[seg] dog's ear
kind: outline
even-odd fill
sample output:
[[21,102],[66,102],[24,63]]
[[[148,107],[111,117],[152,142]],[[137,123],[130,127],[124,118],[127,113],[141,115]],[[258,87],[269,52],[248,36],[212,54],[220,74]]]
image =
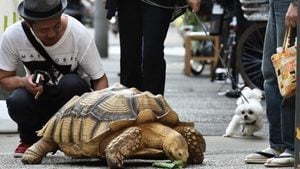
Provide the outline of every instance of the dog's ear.
[[251,98],[252,93],[252,89],[251,89],[248,87],[244,87],[242,91],[241,90],[242,97],[244,97],[248,99],[249,98]]
[[260,99],[259,100],[263,98],[263,93],[260,89],[256,88],[255,87],[252,91],[254,98]]
[[250,91],[252,90],[250,87],[246,86],[242,89],[245,91],[247,90]]
[[257,88],[251,89],[248,87],[243,87],[245,88],[241,91],[242,95],[248,99],[254,98],[253,99],[261,100],[263,97],[263,92],[259,89]]

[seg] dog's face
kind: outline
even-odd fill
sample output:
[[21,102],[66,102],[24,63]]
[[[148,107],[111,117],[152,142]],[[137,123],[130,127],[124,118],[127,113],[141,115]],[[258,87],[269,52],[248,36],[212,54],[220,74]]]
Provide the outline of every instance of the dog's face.
[[253,136],[253,133],[261,129],[263,125],[263,108],[260,102],[262,95],[261,91],[255,89],[251,90],[250,88],[246,88],[242,91],[242,95],[237,99],[237,106],[235,110],[235,114],[226,129],[226,133],[223,135],[226,137],[230,137],[236,135],[249,136]]
[[261,117],[263,113],[263,109],[261,105],[258,100],[248,99],[249,102],[238,105],[235,111],[235,114],[240,117],[241,123],[247,123],[247,124],[251,123],[255,121],[259,118],[261,118]]

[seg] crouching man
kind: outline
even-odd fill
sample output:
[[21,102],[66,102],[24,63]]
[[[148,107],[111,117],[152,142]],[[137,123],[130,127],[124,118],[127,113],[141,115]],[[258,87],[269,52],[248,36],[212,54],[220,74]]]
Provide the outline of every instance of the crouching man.
[[[10,117],[17,123],[20,136],[21,144],[15,149],[15,157],[20,157],[30,145],[34,143],[39,139],[36,135],[36,131],[40,129],[59,108],[75,95],[80,95],[93,89],[97,90],[105,88],[109,85],[103,69],[100,56],[98,52],[94,41],[84,26],[74,18],[63,13],[67,5],[67,0],[23,0],[18,7],[18,13],[25,20],[22,22],[18,22],[7,28],[2,37],[0,43],[0,84],[3,89],[11,92],[6,101]],[[23,62],[26,72],[26,76],[22,77],[16,75],[17,66],[19,62]]]

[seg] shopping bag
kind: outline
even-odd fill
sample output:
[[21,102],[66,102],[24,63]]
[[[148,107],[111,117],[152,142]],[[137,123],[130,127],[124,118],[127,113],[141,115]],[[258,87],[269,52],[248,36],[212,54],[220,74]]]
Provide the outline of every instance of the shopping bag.
[[286,32],[283,44],[282,51],[277,52],[277,53],[272,55],[271,59],[276,73],[278,84],[279,90],[282,96],[285,97],[289,97],[295,95],[296,89],[296,60],[297,52],[296,45],[289,47],[290,37],[291,28],[289,27]]

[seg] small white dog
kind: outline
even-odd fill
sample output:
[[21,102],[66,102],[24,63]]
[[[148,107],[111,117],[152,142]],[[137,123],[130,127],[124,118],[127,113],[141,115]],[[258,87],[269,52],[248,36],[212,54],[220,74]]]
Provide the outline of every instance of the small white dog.
[[263,126],[263,108],[260,102],[263,96],[262,91],[258,89],[250,89],[249,87],[245,87],[241,92],[241,96],[237,99],[236,105],[237,103],[237,107],[235,110],[235,114],[232,119],[227,128],[226,129],[226,133],[222,136],[226,137],[239,136],[253,136],[254,132],[259,131]]

